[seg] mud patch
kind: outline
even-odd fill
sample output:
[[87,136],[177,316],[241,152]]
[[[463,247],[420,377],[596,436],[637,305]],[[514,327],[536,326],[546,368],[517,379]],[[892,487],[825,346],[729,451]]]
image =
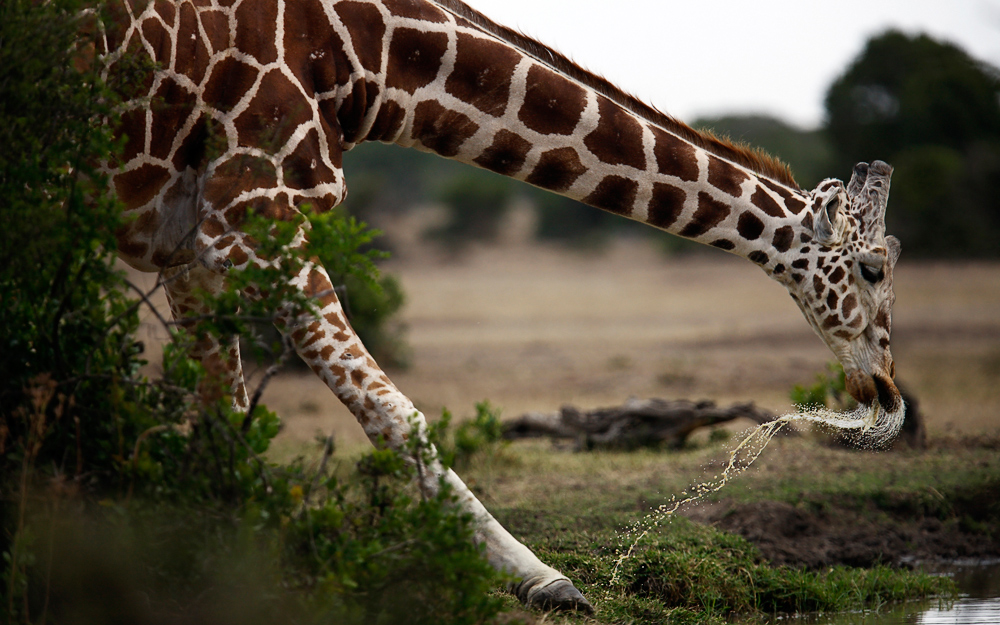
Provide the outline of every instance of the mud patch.
[[909,568],[918,563],[930,561],[997,558],[1000,554],[1000,539],[968,528],[969,519],[977,516],[975,509],[943,520],[933,516],[899,516],[872,505],[859,509],[830,502],[817,506],[808,504],[798,505],[769,500],[745,503],[724,500],[704,504],[680,513],[692,520],[740,535],[757,546],[764,558],[775,564],[815,570],[837,565],[869,567],[879,564]]

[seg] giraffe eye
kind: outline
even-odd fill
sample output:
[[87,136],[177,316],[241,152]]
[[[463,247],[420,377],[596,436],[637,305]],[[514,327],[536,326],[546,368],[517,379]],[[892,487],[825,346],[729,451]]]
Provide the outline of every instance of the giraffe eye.
[[884,272],[882,267],[876,267],[862,262],[859,266],[862,277],[868,282],[872,284],[876,284],[884,278]]

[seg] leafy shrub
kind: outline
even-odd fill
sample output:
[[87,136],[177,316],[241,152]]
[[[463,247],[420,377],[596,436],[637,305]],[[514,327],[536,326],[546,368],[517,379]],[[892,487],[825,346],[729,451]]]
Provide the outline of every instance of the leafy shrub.
[[[114,233],[124,220],[96,164],[118,150],[104,119],[114,122],[115,97],[87,62],[82,8],[98,8],[82,0],[11,0],[0,5],[0,192],[5,225],[0,231],[0,322],[6,330],[0,340],[0,605],[9,622],[142,623],[398,622],[427,623],[481,623],[498,613],[498,599],[487,592],[500,581],[472,539],[473,526],[444,485],[435,496],[416,492],[412,484],[417,465],[394,451],[373,451],[352,474],[334,480],[326,469],[332,445],[316,468],[301,461],[279,466],[263,457],[279,428],[278,417],[258,404],[249,415],[234,411],[225,393],[201,393],[208,379],[202,365],[186,357],[186,345],[196,336],[228,337],[248,330],[254,318],[272,317],[280,302],[308,312],[314,304],[282,284],[308,257],[337,258],[340,275],[369,285],[378,284],[370,263],[376,254],[361,249],[373,235],[361,224],[332,215],[308,215],[295,222],[271,223],[251,218],[245,226],[261,243],[261,253],[281,261],[272,267],[231,271],[228,290],[208,300],[212,311],[165,349],[162,379],[143,378],[141,348],[133,336],[149,293],[135,301],[123,276],[114,269]],[[313,234],[309,250],[295,250],[290,241],[307,220]],[[241,297],[242,288],[250,283],[275,285],[257,301]]]
[[476,414],[473,419],[462,423],[455,429],[454,440],[456,460],[460,462],[465,460],[478,453],[489,453],[497,451],[501,447],[509,443],[503,439],[503,427],[500,417],[500,411],[487,401],[482,401],[475,405]]
[[852,409],[857,403],[847,394],[845,373],[841,364],[837,362],[827,363],[827,371],[816,374],[816,382],[811,386],[795,385],[789,393],[792,403],[797,406],[808,407],[827,407],[839,410]]

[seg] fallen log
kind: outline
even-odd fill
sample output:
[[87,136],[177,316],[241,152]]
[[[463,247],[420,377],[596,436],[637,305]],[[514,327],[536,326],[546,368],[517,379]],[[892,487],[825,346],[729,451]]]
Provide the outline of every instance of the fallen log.
[[620,407],[602,408],[590,411],[582,411],[572,406],[563,406],[558,413],[528,413],[505,424],[503,435],[506,439],[545,437],[576,440],[577,449],[633,449],[641,447],[665,447],[675,449],[683,447],[689,435],[699,428],[711,426],[741,418],[747,418],[757,423],[763,423],[774,419],[775,415],[750,403],[738,403],[722,409],[709,399],[700,401],[651,399],[641,400],[632,398]]

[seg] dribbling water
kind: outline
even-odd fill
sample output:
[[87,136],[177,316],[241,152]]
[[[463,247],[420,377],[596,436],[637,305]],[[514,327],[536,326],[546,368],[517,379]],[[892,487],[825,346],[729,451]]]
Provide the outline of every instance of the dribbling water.
[[612,588],[618,583],[621,564],[631,556],[639,542],[654,529],[669,519],[684,505],[701,499],[719,490],[731,480],[746,471],[761,454],[772,438],[785,426],[795,421],[817,424],[837,431],[857,447],[876,449],[885,448],[896,437],[903,423],[905,412],[905,406],[901,400],[900,405],[893,413],[887,413],[874,401],[870,406],[860,405],[850,412],[837,412],[824,407],[801,407],[799,412],[783,415],[752,430],[730,451],[727,465],[721,473],[675,496],[627,530],[623,537],[623,544],[629,543],[629,547],[621,552],[615,563],[611,581]]

